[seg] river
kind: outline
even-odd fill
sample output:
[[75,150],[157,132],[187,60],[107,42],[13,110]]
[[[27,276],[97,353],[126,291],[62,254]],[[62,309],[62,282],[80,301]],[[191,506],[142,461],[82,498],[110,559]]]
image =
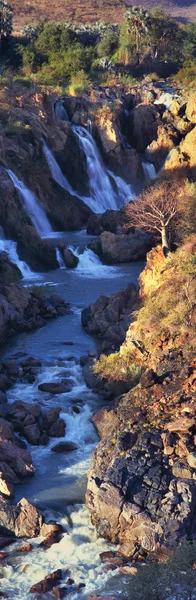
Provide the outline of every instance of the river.
[[[103,405],[103,399],[88,389],[83,378],[79,358],[90,350],[97,348],[98,341],[89,336],[81,327],[81,310],[97,299],[100,294],[109,295],[125,287],[131,282],[136,283],[144,264],[140,262],[117,266],[106,266],[86,247],[91,238],[85,231],[52,235],[55,246],[59,241],[71,246],[80,258],[77,268],[73,270],[63,268],[34,276],[33,284],[37,284],[47,294],[58,294],[69,303],[72,313],[51,321],[43,328],[33,332],[21,334],[9,341],[3,350],[1,358],[31,356],[41,361],[42,366],[36,368],[36,381],[32,384],[17,384],[7,392],[9,402],[19,399],[29,402],[39,402],[43,412],[55,406],[62,407],[61,417],[66,422],[66,431],[65,438],[58,438],[57,442],[65,440],[76,442],[78,450],[65,454],[57,454],[50,449],[57,441],[53,438],[46,447],[27,444],[37,470],[35,476],[16,488],[14,502],[25,496],[45,514],[46,518],[56,520],[62,524],[66,531],[60,542],[45,550],[39,547],[40,540],[31,540],[33,552],[19,556],[16,552],[16,547],[22,544],[18,542],[8,550],[9,556],[6,566],[1,569],[1,585],[11,599],[25,600],[32,597],[28,592],[31,586],[42,579],[54,569],[62,568],[65,582],[69,575],[77,583],[85,583],[85,589],[77,593],[74,589],[69,593],[70,600],[81,597],[86,597],[91,593],[105,590],[106,583],[110,594],[113,587],[117,570],[108,572],[99,557],[99,553],[112,547],[106,541],[97,537],[84,504],[87,472],[91,455],[98,441],[97,435],[90,421],[91,415]],[[64,376],[72,381],[72,391],[53,397],[38,390],[38,384],[45,381],[58,381]],[[76,398],[81,401],[76,403],[80,410],[78,414],[74,413],[72,400]],[[32,285],[32,280],[23,279],[24,285]]]

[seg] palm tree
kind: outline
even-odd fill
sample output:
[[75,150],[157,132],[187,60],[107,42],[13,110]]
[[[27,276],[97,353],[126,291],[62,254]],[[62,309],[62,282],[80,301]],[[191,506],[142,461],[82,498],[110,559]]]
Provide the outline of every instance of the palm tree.
[[129,32],[134,35],[137,54],[139,51],[139,44],[142,37],[142,36],[147,35],[150,21],[149,13],[143,7],[131,6],[126,12],[126,17],[127,27]]

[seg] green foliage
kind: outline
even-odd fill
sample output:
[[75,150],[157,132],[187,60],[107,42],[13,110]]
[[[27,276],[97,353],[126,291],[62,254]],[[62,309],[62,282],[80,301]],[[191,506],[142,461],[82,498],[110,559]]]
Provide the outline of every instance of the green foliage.
[[188,85],[196,80],[196,61],[194,60],[188,60],[190,61],[185,61],[182,67],[177,73],[174,78],[174,80],[181,82],[183,84]]
[[78,71],[77,74],[72,74],[70,84],[68,90],[69,94],[74,96],[78,94],[81,94],[88,89],[90,83],[89,80],[88,75],[82,70],[83,71]]
[[4,0],[0,0],[0,35],[1,37],[6,36],[10,36],[12,32],[12,22],[13,10],[11,6]]
[[118,31],[112,29],[107,31],[106,32],[97,46],[97,53],[99,57],[110,57],[116,50],[118,46],[118,41],[119,35]]
[[102,379],[107,379],[114,381],[121,381],[129,383],[130,388],[135,386],[139,381],[141,374],[141,368],[136,365],[131,361],[129,353],[125,349],[120,353],[118,352],[110,354],[109,356],[102,354],[96,362],[93,368],[94,373]]
[[61,24],[56,24],[51,22],[46,24],[44,28],[38,37],[35,43],[35,47],[37,51],[45,57],[47,57],[51,55],[65,50],[69,47],[70,42],[70,38],[69,31],[65,26]]
[[184,44],[184,55],[187,60],[196,57],[196,23],[194,23],[187,25],[185,29]]

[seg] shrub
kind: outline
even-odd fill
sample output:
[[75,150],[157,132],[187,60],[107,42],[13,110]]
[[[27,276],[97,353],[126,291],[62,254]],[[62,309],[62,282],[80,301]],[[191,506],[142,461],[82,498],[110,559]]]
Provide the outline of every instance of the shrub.
[[121,382],[126,382],[129,384],[130,388],[135,386],[139,381],[141,374],[141,367],[136,365],[132,362],[129,354],[125,347],[124,352],[120,353],[119,352],[113,353],[108,356],[102,354],[98,360],[95,364],[93,368],[94,373],[102,379],[104,379]]

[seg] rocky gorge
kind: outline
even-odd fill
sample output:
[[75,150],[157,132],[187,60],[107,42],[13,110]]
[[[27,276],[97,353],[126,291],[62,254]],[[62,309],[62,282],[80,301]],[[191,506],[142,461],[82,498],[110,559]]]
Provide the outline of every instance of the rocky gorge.
[[[137,319],[146,297],[154,297],[162,284],[162,273],[172,278],[178,267],[168,263],[154,236],[130,225],[126,228],[126,203],[138,193],[164,166],[164,176],[172,179],[174,174],[194,180],[195,93],[186,98],[178,91],[163,94],[161,86],[151,83],[128,90],[95,88],[81,98],[20,91],[11,97],[11,125],[5,124],[1,139],[0,200],[3,251],[0,255],[0,333],[2,346],[0,372],[0,533],[3,597],[25,599],[30,594],[77,597],[103,590],[110,574],[135,575],[140,561],[149,556],[157,560],[185,538],[195,539],[195,359],[193,354],[195,335],[195,274],[183,257],[189,255],[189,264],[195,257],[195,241],[185,245],[181,260],[188,278],[183,280],[190,307],[186,322],[150,340],[150,324]],[[82,505],[86,485],[85,478],[91,454],[86,500],[93,528]],[[5,241],[14,242],[15,265],[11,259]],[[21,277],[20,260],[29,266],[29,272]],[[111,361],[110,371],[105,368],[105,360]]]

